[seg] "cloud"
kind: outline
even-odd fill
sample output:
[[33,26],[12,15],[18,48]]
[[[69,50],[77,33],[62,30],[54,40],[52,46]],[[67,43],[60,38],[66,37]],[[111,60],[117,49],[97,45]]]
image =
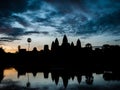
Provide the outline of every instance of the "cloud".
[[10,27],[10,23],[13,21],[9,18],[11,17],[0,17],[0,28]]
[[7,16],[11,15],[11,13],[16,12],[17,13],[18,12],[22,12],[26,10],[27,0],[16,0],[18,1],[14,0],[1,0],[0,3],[0,16],[6,17]]
[[[119,17],[120,13],[118,10],[117,12],[111,13],[113,14],[108,14],[95,20],[93,20],[89,22],[81,27],[84,31],[81,32],[92,33],[99,33],[100,34],[105,33],[109,33],[115,35],[119,35],[120,33],[120,20],[119,22],[120,16]],[[81,33],[80,31],[79,33]]]
[[24,17],[16,16],[18,15],[13,15],[12,18],[13,18],[15,22],[17,22],[23,26],[23,27],[27,27],[31,25],[30,24]]
[[108,13],[114,10],[119,9],[120,9],[120,1],[118,0],[105,0],[107,1],[101,0],[16,0],[18,1],[14,0],[1,0],[0,7],[1,5],[0,10],[0,15],[2,16],[6,16],[6,15],[8,16],[12,14],[13,13],[20,13],[24,12],[28,10],[32,10],[32,11],[36,10],[40,10],[41,9],[47,11],[52,10],[54,10],[52,9],[57,10],[58,13],[64,15],[62,14],[70,13],[76,10],[83,11],[81,12],[88,13],[95,13],[93,14],[98,13],[103,13],[103,14],[108,12]]
[[116,42],[120,42],[120,39],[115,39],[117,40],[113,40]]
[[20,40],[22,39],[11,37],[1,37],[0,40],[0,42],[11,42],[15,40]]
[[9,28],[5,27],[7,28],[0,28],[0,34],[4,34],[10,36],[14,36],[14,37],[22,35],[24,32],[24,30],[20,28],[16,28],[8,27]]
[[49,33],[50,32],[44,31],[40,31],[42,32],[36,31],[27,31],[23,34],[25,35],[36,34],[41,34],[48,35]]
[[9,36],[16,37],[16,38],[21,36],[28,35],[36,34],[51,35],[57,37],[57,35],[65,34],[70,35],[76,35],[80,36],[81,35],[87,37],[91,35],[101,34],[105,33],[109,33],[115,35],[119,35],[120,33],[120,21],[119,23],[120,16],[119,18],[120,12],[119,14],[120,6],[120,0],[16,0],[1,0],[0,6],[0,34],[4,34]]

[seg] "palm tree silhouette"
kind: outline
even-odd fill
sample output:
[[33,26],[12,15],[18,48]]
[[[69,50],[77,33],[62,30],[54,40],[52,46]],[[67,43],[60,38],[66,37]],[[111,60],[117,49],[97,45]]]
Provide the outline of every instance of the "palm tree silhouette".
[[28,52],[30,48],[30,44],[32,40],[33,39],[29,38],[27,39],[28,45]]

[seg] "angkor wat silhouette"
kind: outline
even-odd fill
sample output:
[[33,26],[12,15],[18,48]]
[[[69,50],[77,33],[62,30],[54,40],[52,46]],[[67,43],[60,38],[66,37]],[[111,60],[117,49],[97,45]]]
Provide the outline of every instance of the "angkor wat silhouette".
[[75,77],[73,76],[77,76],[78,82],[80,83],[82,78],[80,77],[83,75],[87,76],[86,77],[86,83],[88,84],[92,84],[93,80],[93,73],[102,74],[103,74],[103,78],[106,80],[120,80],[120,76],[119,78],[120,73],[118,69],[120,68],[119,59],[120,55],[120,46],[118,45],[114,45],[104,44],[102,47],[93,49],[92,45],[89,43],[86,44],[85,47],[82,47],[81,45],[81,41],[78,39],[75,46],[73,42],[71,44],[69,43],[66,35],[64,35],[63,40],[61,45],[59,45],[59,42],[57,38],[52,43],[51,48],[50,50],[48,45],[44,45],[44,49],[40,51],[39,52],[35,46],[32,51],[28,51],[25,49],[21,49],[20,45],[19,47],[18,45],[18,51],[15,53],[5,53],[5,52],[1,47],[0,50],[0,55],[1,61],[0,59],[1,68],[1,72],[4,68],[9,67],[14,67],[18,72],[18,76],[26,73],[27,72],[32,72],[35,77],[36,75],[36,73],[39,72],[44,72],[44,77],[47,78],[48,78],[48,73],[50,72],[52,76],[52,80],[55,81],[56,85],[57,83],[58,85],[59,77],[62,77],[63,78],[64,86],[67,87],[68,81],[68,79],[73,78]]

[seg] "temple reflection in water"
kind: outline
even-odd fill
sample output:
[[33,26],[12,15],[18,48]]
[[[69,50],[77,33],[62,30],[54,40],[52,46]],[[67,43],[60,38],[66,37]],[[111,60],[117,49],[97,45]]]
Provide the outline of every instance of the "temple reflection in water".
[[[108,72],[104,72],[103,74],[89,73],[78,73],[72,72],[74,73],[68,72],[42,72],[44,73],[40,72],[36,72],[38,73],[33,72],[29,72],[17,71],[13,68],[8,68],[10,69],[6,69],[0,70],[0,78],[1,84],[4,83],[6,82],[4,81],[10,81],[5,85],[9,84],[14,81],[15,82],[19,82],[19,86],[20,85],[24,87],[31,87],[31,88],[37,85],[39,86],[40,85],[48,85],[48,86],[52,84],[59,87],[59,84],[62,88],[62,85],[65,89],[66,88],[73,84],[73,85],[75,84],[79,86],[86,85],[95,86],[93,85],[99,84],[97,85],[102,84],[103,86],[106,85],[106,82],[111,81],[114,83],[114,81],[119,81],[120,79],[120,74],[116,73]],[[120,82],[116,82],[119,83],[120,86]]]

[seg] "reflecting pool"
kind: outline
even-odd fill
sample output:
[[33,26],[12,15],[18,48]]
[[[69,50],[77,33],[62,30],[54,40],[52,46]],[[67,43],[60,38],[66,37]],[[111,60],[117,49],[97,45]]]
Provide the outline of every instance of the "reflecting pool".
[[[56,83],[53,79],[52,81],[52,77],[51,73],[48,74],[48,78],[44,78],[44,74],[40,72],[35,75],[37,76],[35,76],[31,73],[26,73],[23,75],[18,76],[18,72],[13,68],[11,68],[3,70],[3,76],[4,76],[1,81],[0,86],[0,90],[120,90],[120,81],[114,80],[115,81],[109,80],[111,81],[106,81],[103,79],[103,75],[101,74],[93,74],[94,80],[92,84],[93,85],[90,85],[86,84],[86,78],[83,74],[83,76],[81,76],[81,82],[79,85],[77,77],[75,76],[74,78],[70,78],[68,81],[67,87],[65,88],[63,84],[63,78],[61,77],[59,77],[59,81],[57,85],[56,84]],[[27,86],[28,83],[31,84]]]

